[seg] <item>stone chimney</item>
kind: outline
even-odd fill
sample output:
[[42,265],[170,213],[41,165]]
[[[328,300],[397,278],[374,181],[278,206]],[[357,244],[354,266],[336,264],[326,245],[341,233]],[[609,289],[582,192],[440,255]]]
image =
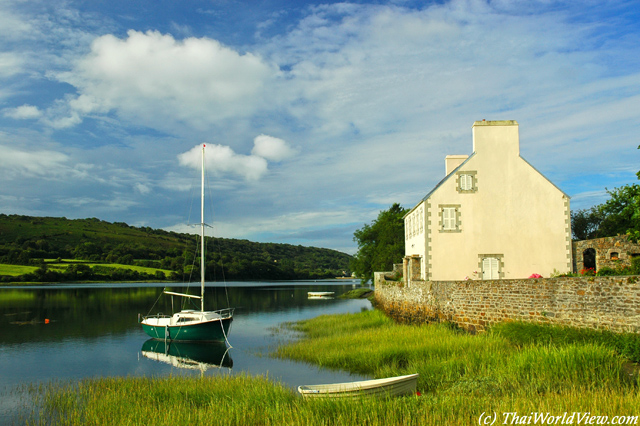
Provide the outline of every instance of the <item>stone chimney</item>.
[[468,158],[468,155],[447,155],[445,158],[445,162],[446,174],[444,175],[448,175],[454,170]]

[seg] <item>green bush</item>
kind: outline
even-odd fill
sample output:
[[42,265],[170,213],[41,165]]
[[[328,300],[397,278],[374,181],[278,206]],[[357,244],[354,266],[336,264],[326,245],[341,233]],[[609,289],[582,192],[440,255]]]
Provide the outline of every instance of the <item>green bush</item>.
[[597,271],[596,275],[599,276],[605,276],[620,275],[619,270],[608,267],[602,267]]

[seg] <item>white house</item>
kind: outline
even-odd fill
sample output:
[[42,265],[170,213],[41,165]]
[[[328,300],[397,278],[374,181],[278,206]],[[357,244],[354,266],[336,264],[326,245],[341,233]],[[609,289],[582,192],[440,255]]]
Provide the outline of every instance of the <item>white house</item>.
[[430,281],[477,279],[505,279],[526,278],[535,273],[547,277],[555,271],[567,272],[572,270],[572,259],[569,197],[520,156],[518,123],[514,121],[483,121],[473,123],[473,151],[471,155],[448,155],[445,160],[446,175],[405,217],[405,277]]

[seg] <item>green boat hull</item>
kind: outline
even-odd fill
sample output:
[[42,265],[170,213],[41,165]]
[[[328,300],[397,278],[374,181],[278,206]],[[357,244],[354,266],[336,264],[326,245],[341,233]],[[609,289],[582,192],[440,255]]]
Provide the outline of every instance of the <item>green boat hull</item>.
[[224,342],[229,333],[233,317],[218,319],[194,324],[169,326],[155,326],[142,323],[143,330],[151,337],[155,339],[178,341],[220,342]]

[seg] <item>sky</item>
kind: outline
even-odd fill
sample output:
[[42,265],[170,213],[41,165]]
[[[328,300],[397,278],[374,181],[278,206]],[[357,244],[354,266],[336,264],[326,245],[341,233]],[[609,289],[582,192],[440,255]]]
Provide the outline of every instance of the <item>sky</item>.
[[572,211],[607,201],[607,190],[635,182],[640,161],[640,15],[636,1],[475,0],[407,1],[181,0],[0,0],[0,213],[75,218],[91,218],[191,233],[187,224],[199,222],[197,201],[200,145],[206,144],[211,222],[215,236],[330,248],[353,254],[358,250],[352,234],[394,203],[410,209],[442,179],[446,154],[472,154],[471,127],[476,120],[515,120],[519,123],[521,155],[570,197]]

